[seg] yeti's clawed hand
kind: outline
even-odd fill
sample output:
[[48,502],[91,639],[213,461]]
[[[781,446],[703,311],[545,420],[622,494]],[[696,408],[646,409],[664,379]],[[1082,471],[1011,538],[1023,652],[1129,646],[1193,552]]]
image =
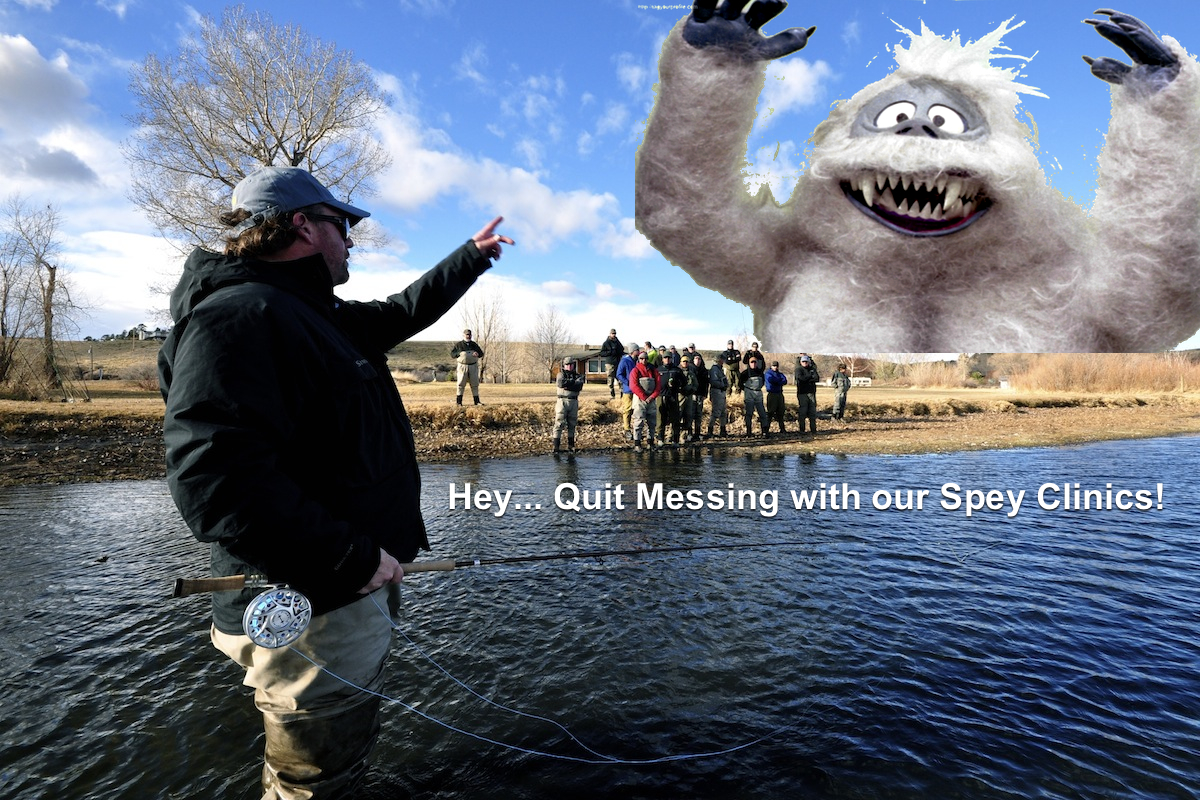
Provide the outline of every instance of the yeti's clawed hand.
[[807,29],[793,28],[769,37],[764,36],[759,30],[764,24],[783,11],[787,4],[784,0],[757,0],[742,13],[743,2],[736,0],[723,0],[718,11],[718,0],[697,0],[683,30],[683,39],[695,48],[721,48],[748,61],[761,61],[772,60],[791,54],[805,47],[809,38],[816,30],[815,26]]
[[1094,59],[1088,56],[1083,57],[1090,67],[1093,75],[1110,83],[1128,85],[1146,90],[1151,93],[1159,91],[1173,81],[1180,71],[1179,61],[1145,23],[1132,16],[1108,9],[1099,9],[1093,13],[1108,16],[1108,20],[1086,19],[1084,23],[1093,25],[1098,33],[1125,51],[1133,62],[1133,66],[1111,58]]

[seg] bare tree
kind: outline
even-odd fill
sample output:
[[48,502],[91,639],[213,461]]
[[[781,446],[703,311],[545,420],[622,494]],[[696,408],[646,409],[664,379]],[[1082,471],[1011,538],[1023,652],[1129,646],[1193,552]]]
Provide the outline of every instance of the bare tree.
[[907,353],[874,353],[871,359],[871,369],[877,379],[888,381],[895,380],[905,375],[912,364],[916,363],[917,354]]
[[370,136],[373,122],[387,105],[368,68],[347,52],[316,39],[294,25],[279,27],[267,16],[238,6],[226,9],[219,20],[202,18],[198,37],[185,42],[177,56],[163,60],[152,54],[132,71],[131,88],[140,110],[130,118],[137,130],[122,148],[132,171],[131,199],[144,209],[165,237],[186,240],[186,246],[215,244],[222,233],[216,217],[225,209],[232,188],[249,172],[261,165],[302,166],[347,200],[372,193],[372,180],[391,163],[386,150]]
[[843,354],[837,354],[838,362],[847,366],[847,376],[853,378],[863,374],[871,369],[871,360],[864,354],[847,353]]
[[463,307],[461,317],[464,329],[472,329],[474,339],[485,353],[481,363],[480,374],[485,378],[490,373],[493,382],[507,383],[510,375],[515,368],[514,349],[511,341],[510,328],[504,309],[504,301],[502,295],[495,293],[484,294],[476,293],[471,302]]
[[574,337],[564,317],[556,306],[551,305],[538,311],[532,328],[528,336],[531,344],[531,355],[535,362],[534,369],[535,374],[540,374],[541,370],[545,370],[548,380],[552,380],[554,375],[553,367],[565,354],[565,345],[573,341]]
[[12,230],[11,225],[5,224],[0,237],[0,382],[7,381],[13,371],[17,347],[20,340],[30,336],[36,330],[31,276],[18,239]]
[[3,210],[3,255],[0,259],[2,305],[0,311],[0,374],[5,377],[11,369],[17,338],[38,335],[42,340],[39,376],[49,385],[60,386],[62,382],[57,366],[55,342],[58,331],[77,308],[72,302],[66,275],[60,264],[62,245],[59,234],[61,219],[52,204],[36,210],[22,197],[13,194],[5,203]]

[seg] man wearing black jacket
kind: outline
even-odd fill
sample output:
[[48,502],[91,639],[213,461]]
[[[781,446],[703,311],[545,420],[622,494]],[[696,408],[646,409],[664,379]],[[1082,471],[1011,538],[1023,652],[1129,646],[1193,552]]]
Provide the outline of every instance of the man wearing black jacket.
[[[313,620],[291,648],[270,649],[255,644],[242,630],[242,613],[258,590],[214,593],[212,641],[245,669],[266,729],[263,797],[340,797],[353,792],[367,770],[367,758],[379,728],[377,695],[391,641],[391,614],[396,612],[403,563],[429,547],[420,507],[420,481],[409,420],[387,367],[386,351],[439,319],[468,289],[512,239],[495,233],[498,217],[403,292],[373,303],[340,302],[332,289],[347,280],[351,228],[369,213],[337,199],[307,171],[289,167],[264,167],[235,186],[232,211],[220,217],[229,230],[224,255],[198,249],[192,253],[170,302],[175,326],[160,352],[159,369],[166,410],[167,479],[173,499],[196,539],[210,544],[213,575],[260,574],[305,594],[312,603]],[[303,659],[300,652],[356,686],[351,687]]]
[[808,354],[801,354],[796,361],[794,375],[794,381],[797,393],[799,425],[801,434],[805,433],[805,425],[807,419],[810,433],[815,434],[817,421],[816,390],[820,377],[815,364]]
[[610,330],[609,334],[601,346],[598,356],[606,363],[607,382],[610,389],[610,397],[615,398],[620,385],[616,375],[617,368],[625,353],[623,344],[617,336],[616,328]]

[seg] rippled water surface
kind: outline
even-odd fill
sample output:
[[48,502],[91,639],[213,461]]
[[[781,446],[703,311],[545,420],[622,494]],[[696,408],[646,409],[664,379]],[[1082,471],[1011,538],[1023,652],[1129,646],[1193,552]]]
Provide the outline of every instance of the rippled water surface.
[[[906,457],[606,456],[429,466],[423,471],[435,557],[505,557],[573,551],[786,541],[793,545],[478,567],[406,578],[403,631],[395,647],[375,784],[420,797],[1186,798],[1200,795],[1200,620],[1197,439],[1179,438],[1049,449]],[[207,601],[166,599],[175,577],[207,575],[207,552],[184,531],[161,481],[0,490],[0,612],[0,797],[257,797],[261,726],[237,670],[207,644]],[[636,487],[659,482],[667,489],[778,491],[779,510],[636,509]],[[1054,501],[1067,483],[1082,489],[1146,490],[1146,511],[1040,509],[1036,491]],[[589,490],[626,486],[625,510],[558,511],[554,491],[567,483]],[[795,510],[788,493],[822,486],[857,489],[860,509]],[[513,492],[508,511],[450,508],[450,486]],[[941,486],[1001,491],[1001,510],[945,509]],[[922,510],[874,510],[874,491],[930,490]],[[550,723],[489,706],[454,680],[506,706],[560,722],[591,752]],[[1015,516],[1003,491],[1026,493]]]

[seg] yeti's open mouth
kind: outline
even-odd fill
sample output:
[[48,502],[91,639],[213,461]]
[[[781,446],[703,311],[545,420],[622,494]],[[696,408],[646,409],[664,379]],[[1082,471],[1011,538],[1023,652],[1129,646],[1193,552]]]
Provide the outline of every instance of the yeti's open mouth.
[[982,181],[968,177],[943,174],[934,179],[874,172],[859,175],[841,183],[842,190],[857,208],[891,229],[911,236],[939,236],[960,231],[982,216],[991,206],[991,202],[984,194]]

